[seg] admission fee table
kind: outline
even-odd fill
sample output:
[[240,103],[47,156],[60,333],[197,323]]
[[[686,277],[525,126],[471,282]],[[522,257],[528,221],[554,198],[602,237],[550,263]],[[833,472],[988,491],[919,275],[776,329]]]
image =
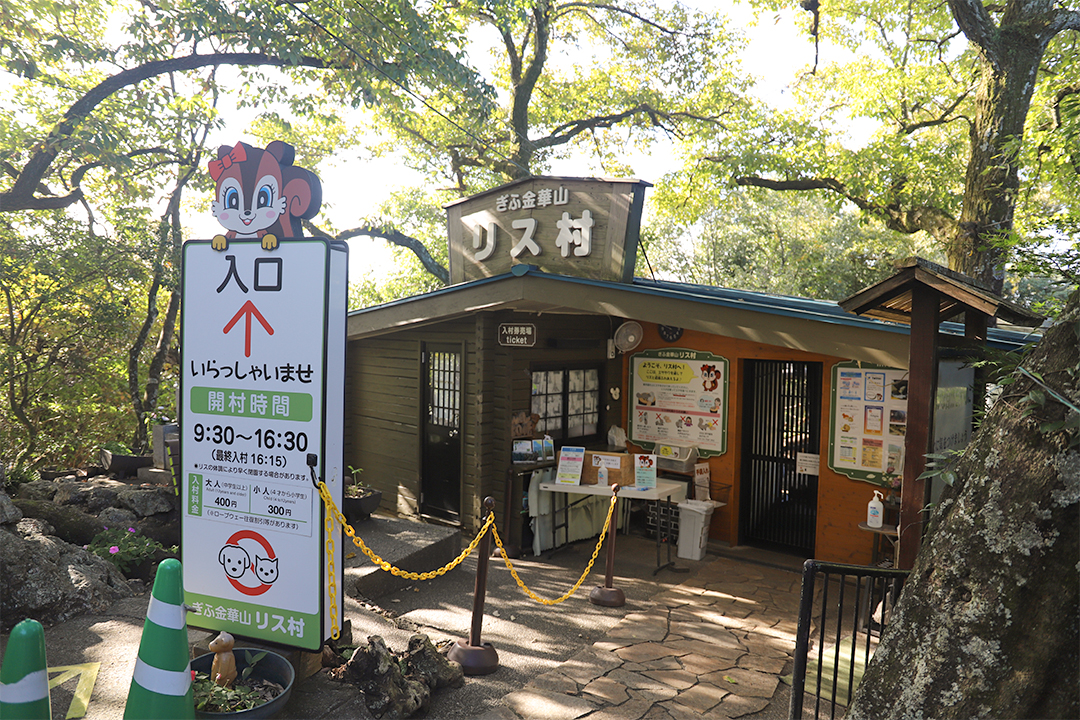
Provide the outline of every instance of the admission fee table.
[[[632,485],[620,487],[618,496],[620,500],[639,499],[657,502],[663,500],[676,503],[683,502],[686,498],[686,484],[682,482],[657,479],[655,488],[638,488]],[[671,518],[669,513],[658,513],[657,534],[657,567],[652,574],[656,574],[661,570],[669,567],[674,571],[678,572],[685,569],[675,567],[671,555]],[[591,495],[610,496],[612,491],[609,485],[596,484],[592,485],[575,485],[550,482],[540,482],[539,490],[568,495]],[[552,546],[556,546],[555,534],[558,527],[568,527],[569,509],[576,501],[571,502],[567,496],[561,509],[564,514],[564,522],[561,526],[555,520],[559,511],[553,501]],[[667,560],[663,564],[661,558],[661,535],[667,536]],[[665,527],[661,528],[661,516],[666,518]],[[613,527],[609,532],[616,532]]]

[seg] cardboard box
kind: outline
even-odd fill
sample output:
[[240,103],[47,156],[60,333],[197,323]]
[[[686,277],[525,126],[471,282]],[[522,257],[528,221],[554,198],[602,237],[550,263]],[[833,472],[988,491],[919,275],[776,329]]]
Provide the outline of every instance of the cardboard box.
[[631,486],[635,484],[635,474],[633,466],[633,455],[626,453],[597,452],[586,451],[581,480],[581,484],[586,485],[598,484],[600,468],[605,468],[607,477],[605,484],[610,485],[616,483],[622,486]]

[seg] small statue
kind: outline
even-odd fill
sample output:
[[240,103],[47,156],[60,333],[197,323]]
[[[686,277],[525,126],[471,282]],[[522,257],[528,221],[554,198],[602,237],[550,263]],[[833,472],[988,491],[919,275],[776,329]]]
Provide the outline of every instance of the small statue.
[[221,632],[214,640],[209,643],[209,650],[215,653],[211,670],[211,677],[214,683],[225,688],[231,688],[237,676],[235,655],[232,651],[234,640],[233,636],[226,632]]

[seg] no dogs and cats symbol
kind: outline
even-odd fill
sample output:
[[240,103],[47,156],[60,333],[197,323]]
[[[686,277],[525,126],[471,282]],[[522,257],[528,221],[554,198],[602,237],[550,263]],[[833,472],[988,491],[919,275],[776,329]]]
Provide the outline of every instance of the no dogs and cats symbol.
[[269,590],[278,577],[278,560],[270,543],[259,533],[247,529],[233,533],[219,552],[218,560],[232,586],[238,591],[249,596],[258,596]]

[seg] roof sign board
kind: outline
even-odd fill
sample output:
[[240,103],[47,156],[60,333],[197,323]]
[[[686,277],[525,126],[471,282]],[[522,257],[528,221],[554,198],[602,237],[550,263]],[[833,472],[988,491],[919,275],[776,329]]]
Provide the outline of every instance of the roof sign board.
[[183,295],[181,405],[182,533],[185,603],[194,609],[187,624],[310,650],[318,649],[327,635],[328,582],[323,506],[311,479],[307,456],[315,454],[315,474],[326,482],[336,503],[341,503],[344,352],[347,247],[321,238],[282,238],[273,250],[264,250],[260,240],[231,240],[226,250],[215,250],[209,241],[188,241],[183,248]]
[[535,265],[551,273],[595,279],[628,282],[632,280],[644,193],[649,184],[643,181],[584,178],[532,177],[507,184],[446,206],[448,219],[450,278],[454,284],[507,273],[516,264]]

